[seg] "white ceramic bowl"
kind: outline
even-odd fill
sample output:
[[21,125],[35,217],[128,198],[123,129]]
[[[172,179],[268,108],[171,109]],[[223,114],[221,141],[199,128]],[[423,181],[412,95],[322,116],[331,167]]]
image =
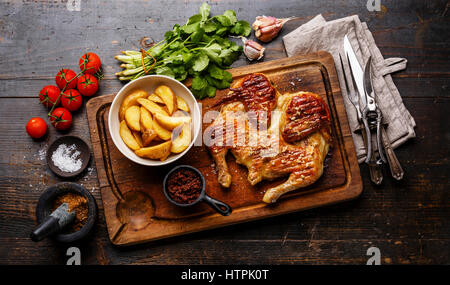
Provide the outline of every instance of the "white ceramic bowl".
[[[111,137],[115,145],[122,154],[131,160],[139,164],[149,166],[158,166],[168,164],[175,161],[187,153],[195,142],[200,131],[201,123],[201,115],[200,110],[195,98],[189,89],[183,84],[176,80],[166,76],[158,75],[147,75],[130,82],[121,88],[115,97],[110,108],[108,120],[108,126]],[[118,113],[122,102],[127,95],[134,89],[142,89],[147,91],[150,95],[159,85],[165,85],[171,88],[176,95],[184,99],[188,105],[190,110],[190,114],[192,118],[192,141],[186,150],[178,154],[172,154],[164,161],[142,158],[136,155],[123,141],[119,134],[120,125]]]

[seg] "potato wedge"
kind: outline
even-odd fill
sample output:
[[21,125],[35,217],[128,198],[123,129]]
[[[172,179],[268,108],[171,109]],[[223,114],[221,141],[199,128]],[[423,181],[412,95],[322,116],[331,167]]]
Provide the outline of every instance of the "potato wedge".
[[139,133],[140,129],[140,107],[138,106],[130,106],[125,112],[125,120],[128,126],[131,130],[138,131]]
[[123,101],[119,110],[119,119],[121,122],[124,118],[125,114],[125,112],[130,106],[137,105],[137,99],[142,98],[144,98],[148,96],[148,94],[146,91],[142,90],[135,90],[127,96],[125,98]]
[[137,102],[147,109],[150,112],[154,115],[157,114],[166,115],[164,116],[169,116],[169,115],[163,108],[152,101],[151,101],[147,99],[141,98],[137,100]]
[[152,141],[158,136],[156,132],[152,129],[146,129],[142,134],[142,143],[144,147],[149,146]]
[[153,121],[151,113],[144,107],[141,106],[140,109],[140,122],[142,127],[144,128],[143,131],[147,129],[152,129]]
[[172,117],[188,117],[190,116],[189,113],[180,109],[178,110],[172,114]]
[[157,120],[153,120],[153,129],[157,134],[159,138],[165,141],[170,140],[171,138],[171,131],[168,130],[164,128],[159,124]]
[[189,112],[190,110],[188,105],[184,99],[178,96],[176,96],[177,100],[177,105],[178,109],[182,110],[186,112]]
[[155,159],[167,158],[169,152],[170,155],[170,150],[172,142],[168,141],[154,146],[142,148],[135,151],[136,155],[137,155],[144,158]]
[[160,158],[160,161],[164,161],[168,158],[167,157],[172,153],[169,151],[166,156]]
[[164,104],[164,102],[159,96],[154,93],[152,93],[147,99],[156,103],[160,104]]
[[191,118],[190,116],[178,117],[171,117],[159,114],[155,114],[155,118],[161,126],[162,126],[167,129],[172,130],[176,127],[183,124],[184,123],[190,123],[192,119]]
[[125,144],[131,149],[133,150],[137,150],[141,148],[140,147],[138,143],[134,137],[130,129],[129,129],[125,120],[122,120],[120,124],[120,135]]
[[134,137],[140,148],[142,148],[144,146],[143,143],[141,135],[141,133],[137,131],[133,131],[133,130],[131,131]]
[[[180,153],[184,151],[189,145],[191,142],[191,131],[190,124],[186,123],[181,126],[177,127],[172,133],[172,139],[171,152],[176,153]],[[180,132],[176,129],[181,128]]]
[[164,85],[160,85],[155,89],[154,93],[159,96],[167,107],[169,115],[172,115],[174,111],[178,110],[177,105],[177,99],[175,95],[171,89],[168,86]]

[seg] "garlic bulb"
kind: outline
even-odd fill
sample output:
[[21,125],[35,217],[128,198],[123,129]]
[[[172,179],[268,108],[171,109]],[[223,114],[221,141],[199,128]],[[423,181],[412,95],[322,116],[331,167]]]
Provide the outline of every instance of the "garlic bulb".
[[243,51],[244,53],[250,61],[257,60],[261,59],[264,55],[265,48],[256,42],[248,39],[242,36],[242,40],[244,44]]
[[253,30],[255,31],[255,35],[260,41],[265,42],[269,42],[277,36],[284,24],[290,20],[296,17],[284,18],[279,19],[271,16],[258,16],[255,21],[252,25]]

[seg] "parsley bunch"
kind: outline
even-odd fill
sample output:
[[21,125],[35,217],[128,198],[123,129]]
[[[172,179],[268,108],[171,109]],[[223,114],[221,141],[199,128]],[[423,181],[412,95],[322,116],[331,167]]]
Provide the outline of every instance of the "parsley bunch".
[[125,69],[115,74],[123,81],[133,80],[147,74],[165,75],[183,81],[189,76],[193,78],[191,89],[196,98],[214,97],[217,89],[228,88],[232,80],[231,74],[227,70],[239,56],[243,48],[228,39],[228,35],[239,36],[248,36],[251,31],[249,23],[245,21],[238,21],[234,10],[226,10],[223,15],[210,17],[210,6],[204,2],[199,9],[199,13],[190,17],[185,25],[181,26],[176,24],[171,31],[166,32],[164,40],[156,44],[146,51],[123,51],[121,55],[114,57],[123,63],[121,67]]

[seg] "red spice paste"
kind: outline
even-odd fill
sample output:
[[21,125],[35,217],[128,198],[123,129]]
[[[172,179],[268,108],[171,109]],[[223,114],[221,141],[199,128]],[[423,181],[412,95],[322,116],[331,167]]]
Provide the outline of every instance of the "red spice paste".
[[189,169],[185,169],[181,168],[170,175],[167,181],[167,191],[170,198],[176,202],[182,204],[188,204],[192,203],[197,200],[201,193],[202,189],[202,182],[201,178],[198,173],[193,170]]

